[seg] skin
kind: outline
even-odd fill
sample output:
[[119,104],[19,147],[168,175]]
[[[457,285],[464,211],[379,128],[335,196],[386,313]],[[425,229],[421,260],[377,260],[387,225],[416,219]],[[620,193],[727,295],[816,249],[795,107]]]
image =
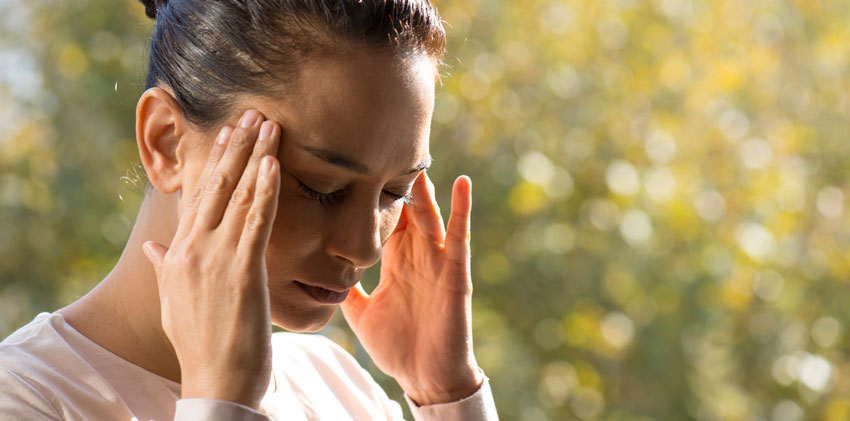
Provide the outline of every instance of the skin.
[[[246,94],[228,118],[232,123],[215,130],[201,131],[184,119],[178,103],[166,89],[153,88],[142,94],[137,107],[137,139],[141,160],[154,187],[146,196],[128,243],[113,271],[89,294],[59,311],[74,328],[113,353],[158,375],[182,383],[183,397],[203,397],[234,401],[256,408],[269,383],[272,323],[292,331],[313,332],[327,325],[338,305],[321,303],[309,296],[297,282],[350,291],[342,307],[346,319],[378,367],[395,378],[412,399],[421,405],[455,401],[474,393],[483,382],[472,350],[469,245],[470,180],[464,176],[455,181],[449,225],[445,227],[424,167],[429,164],[429,128],[434,102],[435,65],[426,57],[400,59],[385,52],[363,49],[346,55],[309,59],[285,97],[270,99]],[[380,284],[370,297],[358,287],[362,272],[383,258]],[[303,187],[322,193],[338,192],[333,200],[320,202]],[[399,197],[410,193],[415,197],[409,206]]]

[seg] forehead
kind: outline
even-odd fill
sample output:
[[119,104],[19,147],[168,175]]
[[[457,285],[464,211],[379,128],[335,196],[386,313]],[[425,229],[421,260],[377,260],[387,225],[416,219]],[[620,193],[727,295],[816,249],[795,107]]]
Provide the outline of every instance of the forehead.
[[298,78],[287,90],[285,96],[271,103],[268,117],[278,119],[283,128],[283,139],[310,147],[328,149],[353,158],[371,168],[388,171],[417,162],[428,155],[428,138],[431,114],[433,109],[436,66],[427,56],[401,59],[384,52],[366,51],[351,54],[311,59],[300,65]]

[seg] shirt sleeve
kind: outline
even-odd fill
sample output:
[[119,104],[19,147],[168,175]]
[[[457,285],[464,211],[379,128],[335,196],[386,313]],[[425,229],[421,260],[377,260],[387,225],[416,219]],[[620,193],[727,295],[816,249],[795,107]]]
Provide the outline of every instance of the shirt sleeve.
[[455,402],[419,406],[405,393],[405,398],[410,408],[415,420],[420,421],[438,420],[443,421],[498,421],[498,416],[497,411],[489,384],[489,380],[485,374],[483,383],[475,393],[467,397]]
[[233,402],[212,399],[200,398],[193,398],[189,399],[181,399],[177,401],[174,421],[271,421],[271,418],[249,407]]

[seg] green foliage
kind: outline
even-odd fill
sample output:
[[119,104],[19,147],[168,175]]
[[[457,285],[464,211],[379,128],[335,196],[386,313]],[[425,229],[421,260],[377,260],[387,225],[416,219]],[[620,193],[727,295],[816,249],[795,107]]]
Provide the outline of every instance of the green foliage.
[[[491,380],[504,419],[704,420],[803,419],[841,420],[850,417],[850,380],[845,327],[850,321],[847,254],[846,167],[850,129],[849,2],[838,0],[744,0],[715,2],[685,0],[441,1],[437,3],[447,23],[450,44],[434,117],[432,149],[436,162],[431,174],[446,209],[452,180],[463,172],[473,179],[474,209],[473,242],[475,348],[478,360]],[[144,51],[150,25],[137,2],[94,0],[24,2],[0,1],[0,116],[0,335],[7,334],[41,311],[51,311],[81,296],[108,272],[122,248],[141,198],[122,178],[137,159],[133,131],[134,105],[143,87]],[[370,365],[341,318],[324,331]],[[401,398],[396,384],[376,373],[395,399]],[[377,271],[371,270],[364,283],[374,287]]]

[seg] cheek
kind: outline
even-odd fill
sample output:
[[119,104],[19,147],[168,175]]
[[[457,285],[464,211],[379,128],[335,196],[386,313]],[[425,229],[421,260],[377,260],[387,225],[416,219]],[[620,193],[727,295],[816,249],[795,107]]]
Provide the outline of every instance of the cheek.
[[403,205],[398,204],[382,212],[381,223],[379,228],[380,232],[381,244],[385,244],[391,234],[398,230],[403,229],[407,224],[406,216],[403,211]]
[[283,270],[296,268],[299,261],[303,261],[309,256],[313,255],[317,249],[321,247],[321,243],[323,236],[322,229],[324,225],[315,211],[305,204],[302,198],[293,196],[282,189],[280,193],[280,198],[268,249],[267,257],[270,263]]

